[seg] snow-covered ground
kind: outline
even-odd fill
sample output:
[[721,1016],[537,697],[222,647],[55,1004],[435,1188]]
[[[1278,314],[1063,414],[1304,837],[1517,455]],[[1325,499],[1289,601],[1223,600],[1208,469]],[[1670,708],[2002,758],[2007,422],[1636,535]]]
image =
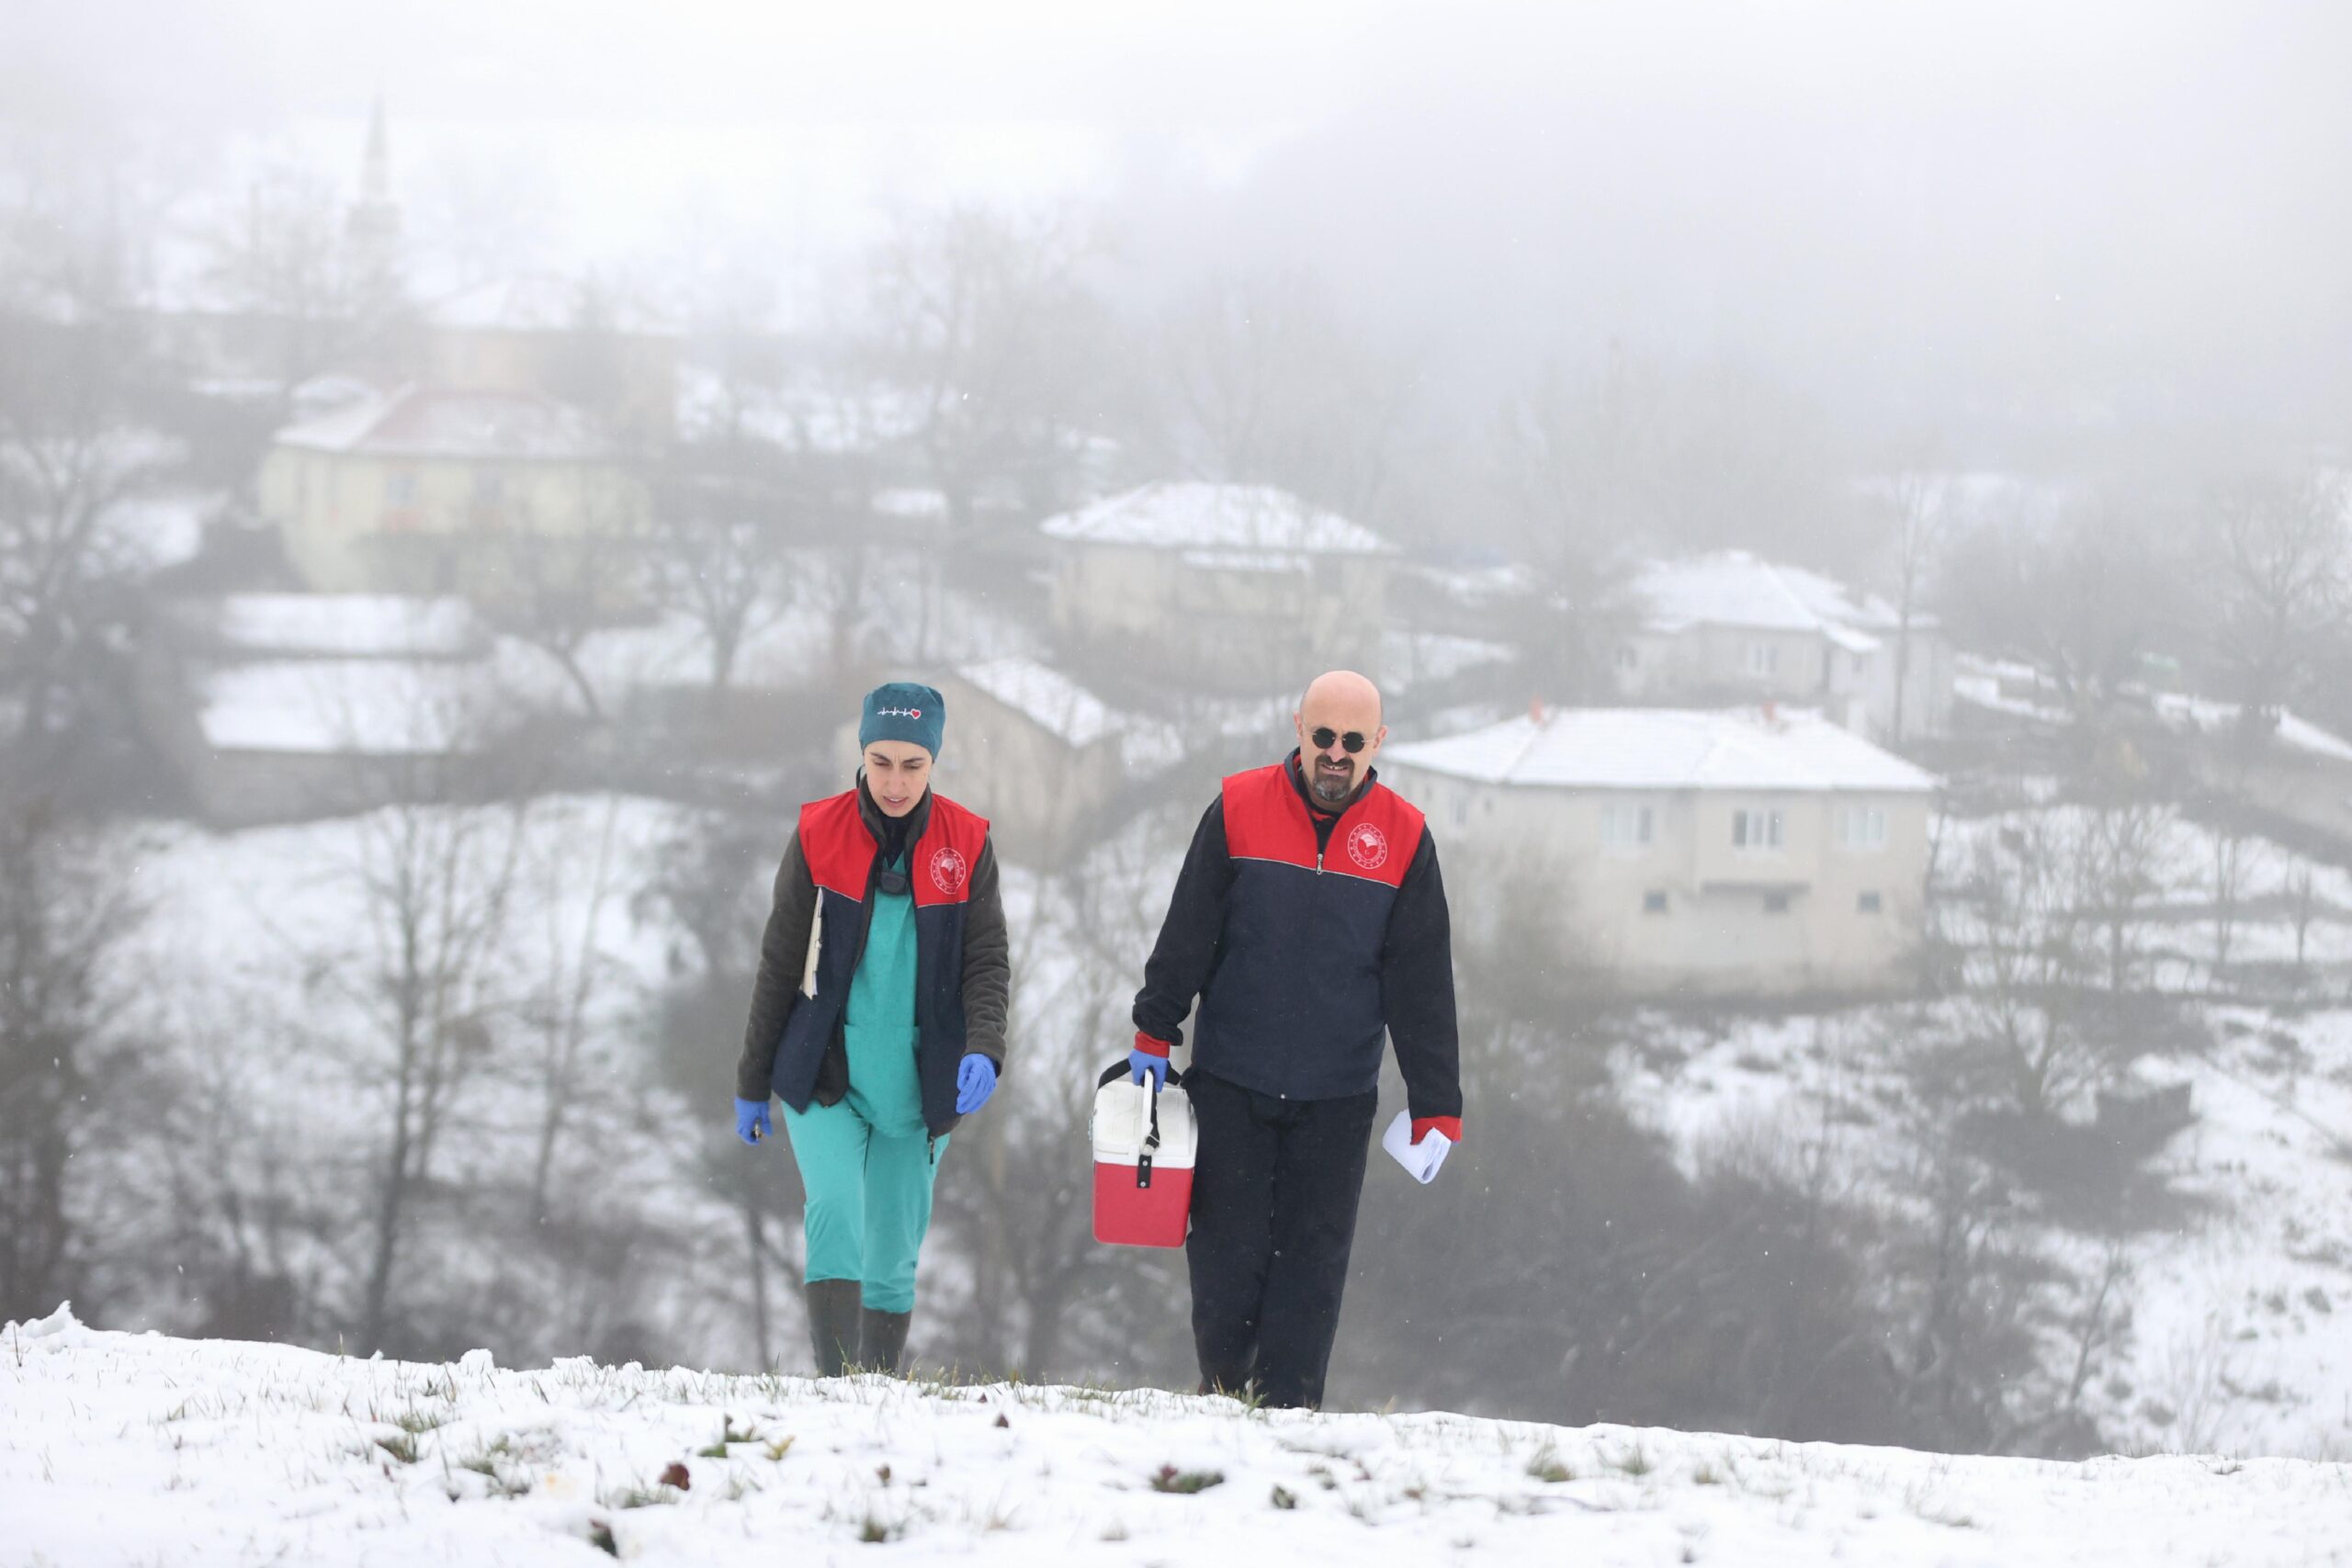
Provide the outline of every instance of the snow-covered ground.
[[985,1563],[1437,1562],[2004,1564],[2113,1563],[2319,1564],[2352,1562],[2352,1481],[2342,1467],[2299,1461],[2177,1457],[2060,1463],[1603,1427],[1577,1429],[1452,1416],[1249,1412],[1235,1402],[1143,1391],[734,1376],[562,1359],[545,1369],[501,1371],[481,1351],[447,1366],[352,1359],[284,1347],[99,1332],[59,1314],[0,1330],[0,1553],[21,1564],[416,1563],[643,1562],[943,1561]]
[[[2133,1452],[2202,1450],[2340,1461],[2352,1457],[2352,1355],[2342,1319],[2352,1311],[2352,1010],[2340,1000],[2352,962],[2352,886],[2340,867],[2305,861],[2282,845],[2248,840],[2233,960],[2284,966],[2296,952],[2281,887],[2308,875],[2316,908],[2304,945],[2313,978],[2301,1006],[2276,1010],[2242,1001],[2213,976],[2214,839],[2196,823],[2168,819],[2153,847],[2156,886],[2135,938],[2139,976],[2169,992],[2208,1043],[2151,1042],[2128,1076],[2140,1088],[2188,1084],[2197,1120],[2147,1163],[2146,1175],[2172,1198],[2163,1223],[2108,1235],[2075,1229],[2041,1213],[2021,1182],[2018,1235],[2076,1277],[2068,1308],[2083,1307],[2109,1256],[2120,1258],[2128,1325],[2083,1397],[2109,1439]],[[1739,1145],[1797,1148],[1825,1139],[1840,1185],[1860,1201],[1900,1201],[1899,1175],[1916,1156],[1917,1091],[1904,1073],[1906,1056],[1964,1038],[1970,1026],[1968,998],[1961,997],[1789,1016],[1645,1017],[1623,1032],[1634,1043],[1613,1056],[1614,1079],[1637,1120],[1668,1134],[1687,1169]],[[1966,845],[2023,817],[1958,823],[1947,863],[1964,867]],[[2079,1124],[2092,1118],[2087,1088],[2060,1113]],[[2063,807],[2048,816],[2062,832],[2080,829],[2079,813]],[[2075,1346],[2052,1339],[2050,1359],[2070,1365]]]

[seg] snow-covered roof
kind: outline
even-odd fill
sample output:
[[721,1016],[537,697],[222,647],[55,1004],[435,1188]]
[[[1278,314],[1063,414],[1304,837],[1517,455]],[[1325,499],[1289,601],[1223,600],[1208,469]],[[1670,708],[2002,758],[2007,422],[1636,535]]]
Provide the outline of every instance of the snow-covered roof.
[[1175,764],[1184,756],[1181,739],[1172,728],[1157,721],[1115,710],[1066,675],[1036,660],[1014,656],[966,666],[956,673],[967,684],[1076,749],[1110,739],[1116,740],[1124,767],[1130,773],[1143,773]]
[[475,723],[495,693],[487,669],[473,664],[351,659],[310,660],[274,660],[220,666],[198,681],[198,724],[206,744],[216,751],[366,756],[434,756],[468,750],[481,739]]
[[1603,789],[1925,793],[1937,788],[1935,777],[1807,710],[1729,710],[1595,708],[1564,709],[1521,716],[1452,739],[1389,745],[1383,758],[1396,765],[1474,780],[1522,786]]
[[1199,482],[1149,484],[1046,520],[1039,527],[1050,538],[1087,543],[1133,545],[1188,552],[1210,551],[1255,556],[1374,555],[1393,553],[1393,547],[1367,529],[1272,487]]
[[453,597],[429,598],[364,594],[250,593],[175,605],[174,615],[226,650],[256,655],[354,657],[458,657],[481,650],[488,633],[467,601]]
[[[1753,629],[1820,632],[1862,651],[1877,644],[1864,634],[1897,630],[1901,619],[1895,608],[1875,595],[1859,594],[1831,579],[1804,569],[1766,561],[1746,551],[1726,550],[1675,560],[1652,561],[1637,571],[1633,587],[1648,606],[1647,624],[1655,630],[1671,632],[1696,626],[1722,626]],[[1915,611],[1914,627],[1933,626],[1934,617]]]
[[279,446],[323,452],[395,457],[589,460],[606,457],[605,448],[584,414],[571,406],[535,394],[447,390],[410,385],[381,397],[365,400],[280,431],[275,439]]

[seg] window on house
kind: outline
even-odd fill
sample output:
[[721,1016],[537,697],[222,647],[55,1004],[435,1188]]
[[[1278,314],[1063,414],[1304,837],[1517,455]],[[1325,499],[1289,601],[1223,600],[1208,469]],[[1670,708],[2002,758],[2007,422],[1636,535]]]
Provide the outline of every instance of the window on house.
[[1467,792],[1457,790],[1452,793],[1451,810],[1453,824],[1458,827],[1466,825],[1470,815],[1470,801]]
[[1839,809],[1838,819],[1838,838],[1840,848],[1854,851],[1882,850],[1887,842],[1887,818],[1883,808],[1875,807],[1846,807]]
[[1770,676],[1777,673],[1779,648],[1774,643],[1752,642],[1745,646],[1744,665],[1747,673],[1756,676]]
[[1791,899],[1789,894],[1779,892],[1766,894],[1763,903],[1764,912],[1771,915],[1785,914],[1790,910]]
[[384,500],[387,506],[404,507],[415,504],[417,491],[417,479],[413,469],[400,468],[388,471],[385,479]]
[[1629,674],[1637,671],[1639,664],[1639,654],[1637,649],[1631,646],[1620,646],[1614,650],[1614,666],[1620,673]]
[[1882,912],[1882,895],[1875,891],[1866,891],[1858,894],[1857,906],[1858,912],[1863,914],[1877,914]]
[[1613,848],[1633,849],[1650,845],[1654,837],[1654,810],[1651,807],[1612,803],[1601,807],[1601,842]]
[[1784,816],[1780,809],[1743,809],[1734,811],[1732,821],[1732,843],[1735,848],[1748,851],[1766,851],[1781,849],[1784,841]]
[[1661,915],[1668,912],[1668,895],[1663,891],[1648,891],[1644,894],[1643,908],[1644,914]]

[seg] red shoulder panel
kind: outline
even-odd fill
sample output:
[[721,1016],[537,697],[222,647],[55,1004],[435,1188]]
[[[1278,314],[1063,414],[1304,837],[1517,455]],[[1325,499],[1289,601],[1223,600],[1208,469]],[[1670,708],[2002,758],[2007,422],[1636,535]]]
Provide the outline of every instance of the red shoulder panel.
[[911,853],[910,866],[912,892],[918,908],[965,902],[968,897],[970,879],[988,839],[989,821],[957,804],[934,793],[923,836]]
[[799,844],[816,886],[862,903],[866,897],[872,864],[879,846],[863,819],[855,789],[839,795],[803,805],[798,826]]
[[1222,784],[1222,806],[1228,853],[1235,858],[1276,862],[1313,868],[1317,856],[1317,836],[1305,806],[1288,775],[1287,762],[1229,776]]

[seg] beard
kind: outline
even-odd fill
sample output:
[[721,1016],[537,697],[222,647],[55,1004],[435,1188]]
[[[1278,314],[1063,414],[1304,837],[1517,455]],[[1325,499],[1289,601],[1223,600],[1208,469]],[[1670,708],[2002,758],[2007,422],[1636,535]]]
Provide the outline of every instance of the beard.
[[1353,791],[1355,769],[1352,763],[1342,764],[1334,772],[1325,759],[1317,757],[1307,768],[1306,774],[1310,792],[1318,805],[1336,809],[1345,805]]

